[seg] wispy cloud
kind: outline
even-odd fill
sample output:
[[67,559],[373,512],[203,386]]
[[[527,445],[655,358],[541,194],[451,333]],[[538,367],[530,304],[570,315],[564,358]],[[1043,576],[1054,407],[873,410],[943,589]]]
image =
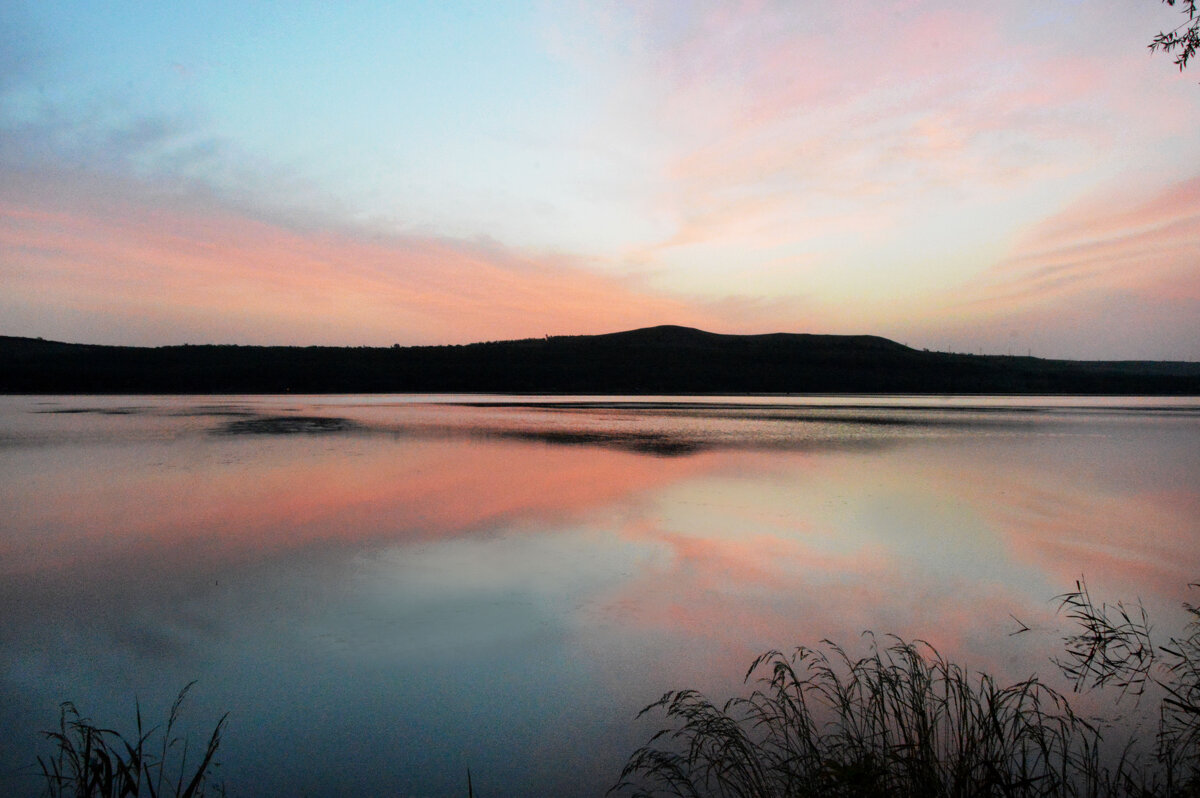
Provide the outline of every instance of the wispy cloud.
[[1032,299],[1042,301],[1093,288],[1119,289],[1164,298],[1200,300],[1200,175],[1163,189],[1156,195],[1136,203],[1116,196],[1090,200],[1067,209],[1034,228],[1019,245],[1016,252],[987,275],[994,285],[984,303],[1000,305]]
[[[1065,107],[1091,100],[1093,59],[1048,57],[1006,39],[998,15],[982,8],[879,7],[867,14],[848,6],[818,11],[789,4],[767,4],[755,14],[643,13],[637,28],[648,40],[642,81],[661,88],[660,124],[674,137],[669,196],[680,217],[680,231],[662,246],[717,239],[734,229],[763,234],[746,220],[755,217],[778,237],[812,235],[832,218],[846,217],[859,231],[908,217],[908,208],[946,199],[937,192],[959,195],[1047,180],[1082,166],[1105,132],[1064,114]],[[653,39],[672,27],[661,15],[673,17],[677,35],[665,41]]]
[[493,243],[333,229],[302,229],[241,214],[210,199],[169,193],[152,196],[143,187],[104,177],[24,190],[0,190],[0,248],[9,320],[20,332],[123,343],[201,342],[216,338],[245,343],[449,343],[543,334],[599,332],[666,321],[713,327],[717,316],[684,302],[641,289],[627,280],[595,274],[567,256],[525,253]]
[[657,213],[675,223],[669,234],[629,249],[628,260],[646,270],[655,287],[688,285],[705,294],[788,297],[823,310],[816,320],[826,329],[842,331],[858,325],[903,336],[918,316],[929,329],[957,327],[959,311],[943,307],[944,290],[973,280],[991,266],[1015,237],[1099,185],[1116,180],[1153,185],[1166,162],[1150,143],[1180,136],[1184,128],[1171,80],[1147,81],[1149,62],[1135,30],[1127,52],[1105,48],[1110,20],[1085,9],[1017,3],[1000,8],[946,3],[808,4],[762,2],[713,8],[649,3],[607,27],[629,38],[636,85],[654,99],[636,105],[650,116],[663,166]]
[[931,324],[915,334],[938,343],[938,336],[963,335],[988,351],[1013,351],[1061,357],[1199,360],[1200,356],[1200,177],[1193,177],[1141,197],[1117,189],[1093,195],[1032,226],[1013,245],[1011,251],[976,278],[958,287],[934,316],[945,320],[939,333]]

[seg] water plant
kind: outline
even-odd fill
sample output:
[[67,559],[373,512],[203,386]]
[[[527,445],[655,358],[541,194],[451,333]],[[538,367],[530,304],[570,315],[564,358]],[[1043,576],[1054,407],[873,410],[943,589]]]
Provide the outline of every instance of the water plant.
[[136,738],[127,739],[113,729],[101,727],[81,715],[72,702],[61,703],[59,728],[41,733],[53,744],[54,754],[38,758],[44,783],[43,795],[55,798],[122,798],[129,796],[192,798],[224,793],[223,787],[212,782],[216,754],[228,713],[219,720],[197,762],[189,763],[188,739],[177,735],[176,728],[185,698],[195,682],[191,682],[180,691],[170,709],[164,729],[144,729],[140,705],[136,703]]
[[1200,796],[1200,610],[1185,604],[1192,618],[1187,635],[1156,646],[1142,607],[1095,605],[1081,579],[1075,591],[1059,597],[1062,608],[1079,630],[1065,638],[1066,656],[1057,662],[1077,690],[1113,685],[1145,695],[1149,686],[1161,692],[1159,733],[1148,751],[1133,741],[1116,745],[1102,738],[1106,728],[1075,713],[1067,697],[1034,676],[1004,687],[989,675],[972,673],[947,660],[928,643],[867,635],[868,652],[857,659],[827,640],[816,648],[800,647],[791,652],[769,651],[754,660],[743,679],[754,691],[718,705],[694,690],[669,691],[640,715],[664,715],[669,724],[632,754],[611,792],[640,796],[712,796],[746,798],[821,796],[1138,796]]
[[[1154,752],[1168,794],[1200,795],[1200,607],[1184,601],[1183,607],[1189,619],[1182,634],[1159,643],[1155,638],[1145,610],[1139,601],[1131,606],[1119,601],[1114,605],[1094,602],[1084,580],[1079,579],[1074,590],[1058,597],[1061,611],[1076,624],[1077,631],[1065,639],[1065,657],[1054,661],[1073,682],[1076,691],[1111,685],[1141,701],[1145,696],[1157,706],[1159,720]],[[1200,588],[1195,582],[1188,587]]]

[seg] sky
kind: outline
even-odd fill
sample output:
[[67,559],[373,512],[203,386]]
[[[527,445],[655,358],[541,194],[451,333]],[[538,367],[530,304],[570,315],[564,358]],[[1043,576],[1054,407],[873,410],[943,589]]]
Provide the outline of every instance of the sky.
[[1169,55],[1148,52],[1153,35],[1186,21],[1177,9],[1153,0],[630,2],[70,2],[9,0],[0,14],[0,334],[102,344],[418,345],[606,332],[676,323],[724,333],[796,332],[881,335],[920,348],[1050,357],[1200,360],[1200,66],[1181,73]]

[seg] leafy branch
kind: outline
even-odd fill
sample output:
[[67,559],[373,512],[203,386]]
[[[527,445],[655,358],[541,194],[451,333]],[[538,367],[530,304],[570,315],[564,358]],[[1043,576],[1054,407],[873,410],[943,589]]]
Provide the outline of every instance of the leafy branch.
[[1182,71],[1200,48],[1200,13],[1197,9],[1197,0],[1162,0],[1168,5],[1174,7],[1178,1],[1181,6],[1181,11],[1187,19],[1172,30],[1158,33],[1148,47],[1152,53],[1160,50],[1169,54],[1177,51],[1174,63]]

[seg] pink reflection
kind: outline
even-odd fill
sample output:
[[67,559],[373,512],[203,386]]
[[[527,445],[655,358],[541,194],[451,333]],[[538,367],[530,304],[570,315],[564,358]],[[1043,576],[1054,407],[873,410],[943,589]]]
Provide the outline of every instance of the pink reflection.
[[[546,538],[578,551],[577,528],[587,527],[588,553],[612,567],[555,611],[609,667],[614,691],[633,668],[659,672],[663,688],[741,674],[749,660],[763,649],[832,640],[852,646],[863,629],[923,639],[972,667],[1018,678],[1045,669],[1046,657],[1058,647],[1053,599],[1083,574],[1105,598],[1143,598],[1153,608],[1175,606],[1200,571],[1200,500],[1193,421],[1162,425],[1107,422],[1095,427],[1083,423],[988,427],[964,435],[924,433],[875,447],[754,451],[715,450],[676,458],[659,458],[598,446],[571,446],[472,438],[439,439],[369,435],[328,438],[202,438],[170,447],[106,446],[70,450],[71,463],[33,462],[5,486],[6,536],[0,538],[0,562],[9,574],[61,580],[99,565],[103,580],[118,568],[164,572],[230,568],[329,549],[345,560],[370,547],[395,547],[418,558],[423,544],[533,530],[519,556],[541,565]],[[505,590],[528,590],[539,569],[514,575],[490,563],[471,562]],[[1034,631],[1010,638],[1021,623]]]
[[38,494],[13,496],[9,509],[9,528],[24,532],[0,538],[0,558],[7,572],[57,569],[138,550],[169,558],[173,549],[199,547],[213,557],[230,563],[314,545],[402,543],[472,534],[493,524],[562,523],[712,467],[707,456],[665,460],[604,448],[511,443],[365,438],[339,441],[337,447],[314,441],[271,441],[262,449],[260,440],[227,440],[192,464],[178,468],[158,462],[118,463],[124,452],[113,452],[107,472],[92,474],[88,463],[75,463],[38,485]]
[[1066,495],[1027,483],[1024,498],[1010,507],[996,508],[995,515],[1014,556],[1051,574],[1058,583],[1069,586],[1082,574],[1097,582],[1132,588],[1142,595],[1179,596],[1184,585],[1198,577],[1195,545],[1200,508],[1195,494],[1165,493],[1151,491],[1118,497],[1087,495]]
[[784,520],[770,520],[771,496],[732,480],[708,491],[759,512],[740,511],[742,527],[668,522],[627,524],[623,531],[629,540],[658,552],[648,567],[603,600],[603,615],[627,630],[640,629],[649,640],[670,639],[681,649],[694,645],[706,651],[703,663],[669,656],[658,665],[673,670],[666,687],[708,683],[714,671],[739,676],[752,657],[768,648],[815,644],[827,638],[853,649],[862,630],[920,638],[970,667],[1017,679],[1034,672],[1056,679],[1047,658],[1058,651],[1067,621],[1057,616],[1053,597],[1070,589],[1082,574],[1105,600],[1142,600],[1168,631],[1189,583],[1200,574],[1200,491],[1185,485],[1190,467],[1154,444],[1093,441],[1079,435],[977,446],[916,445],[862,459],[828,456],[786,461],[769,454],[759,458],[761,477],[787,484]]

